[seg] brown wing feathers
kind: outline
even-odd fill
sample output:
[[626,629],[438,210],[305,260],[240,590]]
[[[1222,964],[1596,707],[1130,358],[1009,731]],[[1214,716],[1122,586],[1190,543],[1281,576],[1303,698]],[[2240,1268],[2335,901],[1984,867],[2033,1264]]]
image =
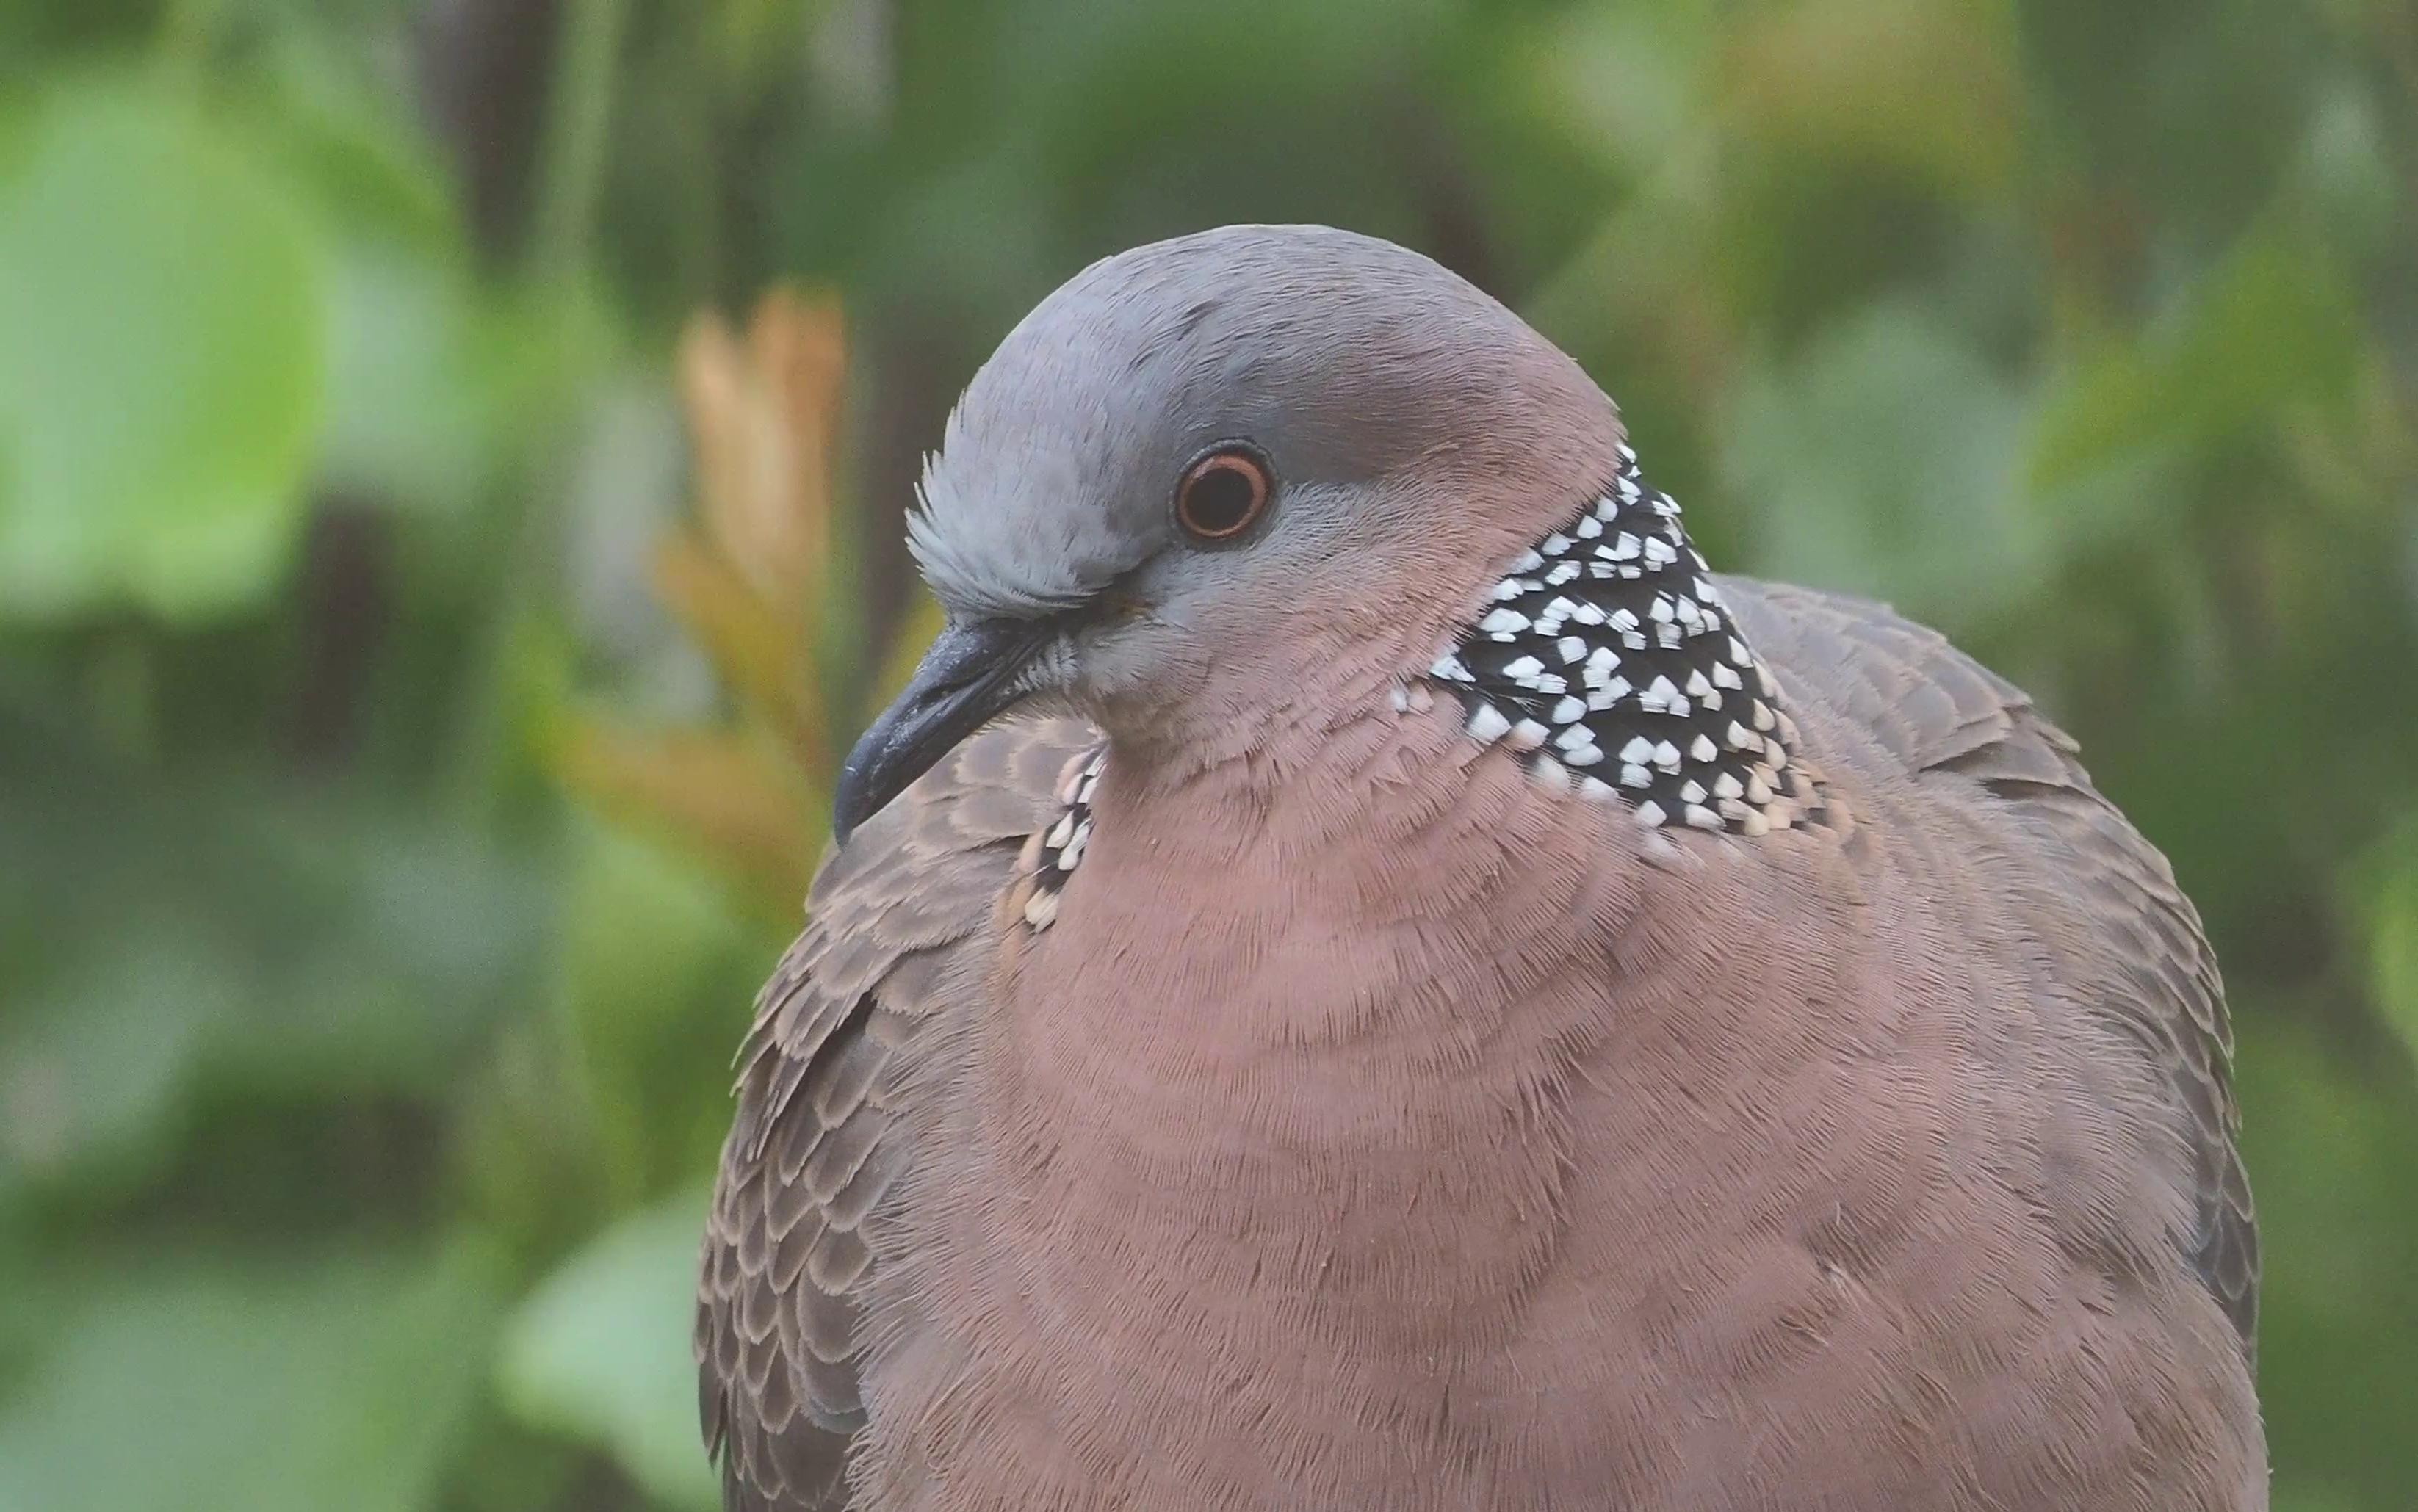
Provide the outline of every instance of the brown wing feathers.
[[984,924],[1026,835],[1045,820],[1060,769],[1095,737],[1079,723],[1050,721],[1002,725],[977,736],[862,830],[854,844],[828,860],[809,902],[810,922],[759,996],[754,1025],[742,1049],[737,1107],[705,1239],[695,1335],[706,1440],[723,1460],[726,1504],[737,1512],[788,1512],[845,1505],[845,1437],[863,1418],[853,1361],[856,1288],[868,1263],[859,1224],[895,1175],[904,1150],[886,1141],[900,1051],[941,1003],[935,990],[944,960]]
[[2165,1069],[2188,1158],[2196,1215],[2185,1246],[2198,1273],[2232,1321],[2247,1351],[2255,1352],[2258,1254],[2250,1193],[2235,1143],[2238,1117],[2230,1086],[2231,1039],[2217,967],[2194,909],[2165,860],[2092,786],[2071,738],[2045,720],[2022,691],[1958,651],[1942,636],[1874,603],[1783,586],[1740,583],[1737,599],[1766,653],[1818,680],[1819,694],[1919,773],[1949,774],[1977,783],[2018,819],[2028,843],[2060,885],[2079,892],[2092,939],[2066,941],[2060,963],[2075,986],[2095,989],[2098,1011],[2140,1044],[2152,1064]]

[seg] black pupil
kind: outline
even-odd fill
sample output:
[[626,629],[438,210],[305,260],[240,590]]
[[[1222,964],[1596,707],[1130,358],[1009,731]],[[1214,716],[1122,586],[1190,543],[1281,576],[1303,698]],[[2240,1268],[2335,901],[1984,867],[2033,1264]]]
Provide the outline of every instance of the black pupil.
[[1222,535],[1239,528],[1250,516],[1257,492],[1254,481],[1242,466],[1229,463],[1213,465],[1196,476],[1186,493],[1185,512],[1195,529],[1204,534]]

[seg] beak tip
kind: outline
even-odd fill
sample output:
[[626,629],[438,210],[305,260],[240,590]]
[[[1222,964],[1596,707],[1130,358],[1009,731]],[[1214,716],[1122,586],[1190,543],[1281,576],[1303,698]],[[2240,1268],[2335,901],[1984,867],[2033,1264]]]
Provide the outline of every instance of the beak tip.
[[852,834],[879,805],[878,802],[868,808],[869,786],[866,780],[869,764],[863,758],[866,753],[861,750],[852,753],[839,772],[833,795],[830,821],[830,832],[834,848],[844,848]]
[[1012,679],[1034,644],[1032,627],[1013,622],[978,621],[948,628],[935,641],[899,697],[868,727],[841,765],[833,796],[831,832],[834,846],[844,848],[858,829],[1013,698]]

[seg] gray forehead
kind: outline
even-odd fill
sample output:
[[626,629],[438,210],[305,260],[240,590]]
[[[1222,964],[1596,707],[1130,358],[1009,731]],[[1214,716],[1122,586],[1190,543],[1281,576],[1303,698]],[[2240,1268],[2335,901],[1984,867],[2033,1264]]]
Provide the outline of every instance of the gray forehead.
[[1515,382],[1515,364],[1538,339],[1500,305],[1429,259],[1380,240],[1320,227],[1232,227],[1140,248],[1091,266],[1047,298],[1009,334],[963,394],[923,480],[924,511],[910,526],[916,557],[941,603],[961,614],[1035,614],[1077,604],[1167,542],[1172,483],[1189,458],[1220,442],[1246,438],[1267,451],[1283,483],[1357,483],[1410,464],[1468,421],[1474,398]]

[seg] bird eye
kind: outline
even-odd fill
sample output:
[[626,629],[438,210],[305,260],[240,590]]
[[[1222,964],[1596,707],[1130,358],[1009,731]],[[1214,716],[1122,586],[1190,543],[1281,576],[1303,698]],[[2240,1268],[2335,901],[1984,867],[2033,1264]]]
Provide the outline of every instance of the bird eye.
[[1250,451],[1232,447],[1217,450],[1189,465],[1179,482],[1174,499],[1177,521],[1195,540],[1209,542],[1228,541],[1246,531],[1263,513],[1272,494],[1272,479],[1263,462]]

